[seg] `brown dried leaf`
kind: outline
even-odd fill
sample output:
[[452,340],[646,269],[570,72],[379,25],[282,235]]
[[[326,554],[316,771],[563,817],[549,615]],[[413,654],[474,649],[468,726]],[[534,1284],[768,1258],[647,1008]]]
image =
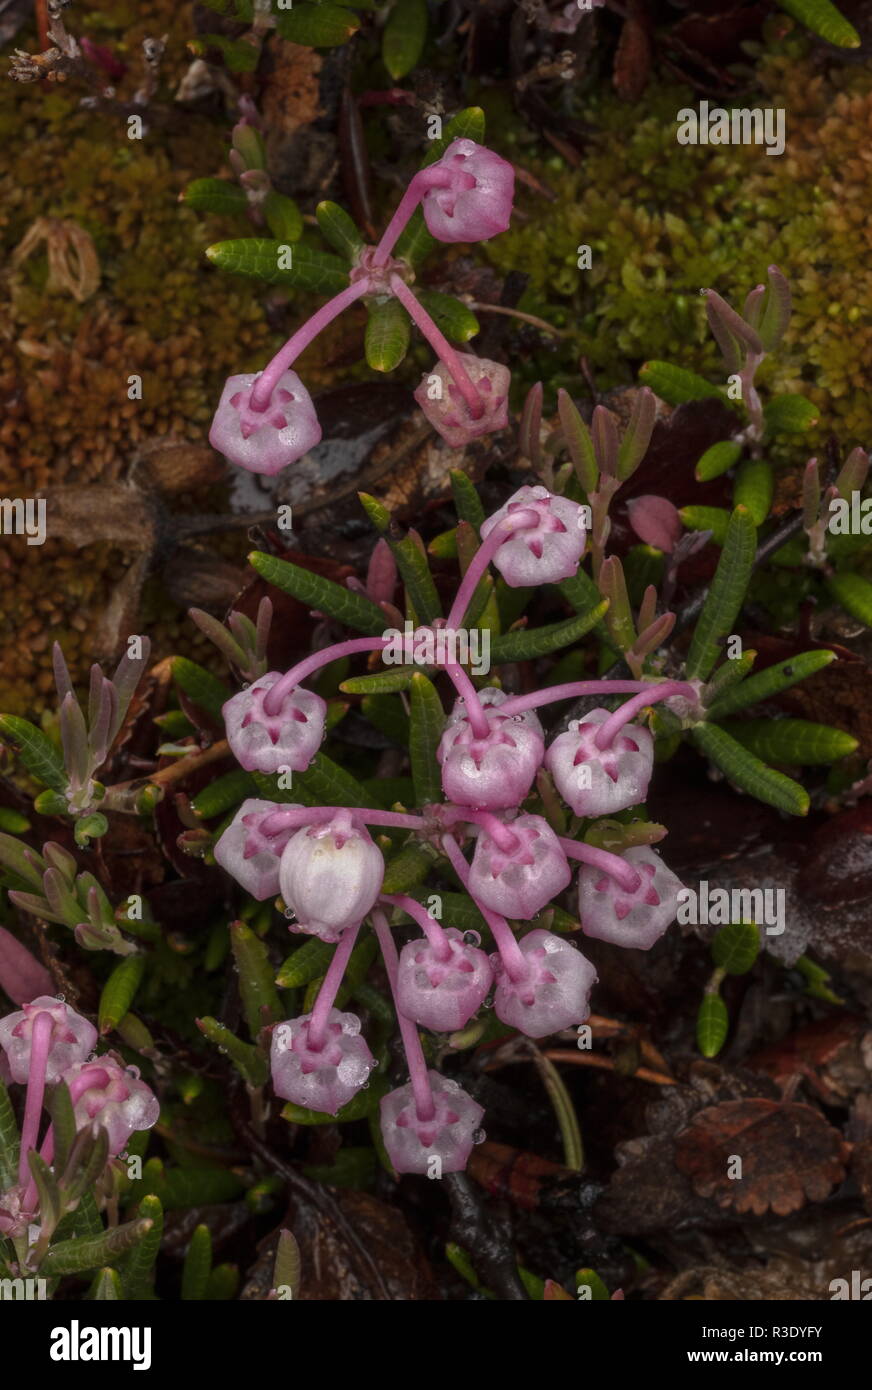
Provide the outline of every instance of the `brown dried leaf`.
[[[848,1150],[841,1136],[816,1109],[806,1105],[758,1099],[725,1102],[702,1110],[675,1141],[676,1168],[690,1179],[698,1196],[714,1199],[722,1209],[763,1216],[769,1209],[781,1216],[800,1210],[807,1201],[823,1201],[844,1176]],[[741,1177],[729,1176],[737,1157],[741,1159]]]

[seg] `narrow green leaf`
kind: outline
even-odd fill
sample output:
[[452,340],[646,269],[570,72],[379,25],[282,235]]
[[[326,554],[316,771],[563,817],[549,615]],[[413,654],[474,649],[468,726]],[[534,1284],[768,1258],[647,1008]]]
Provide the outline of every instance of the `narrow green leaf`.
[[486,516],[485,510],[474,484],[467,474],[461,470],[451,470],[449,477],[455,509],[459,520],[465,521],[478,532]]
[[204,668],[184,657],[179,656],[172,659],[172,675],[179,687],[192,703],[217,720],[221,721],[223,705],[230,699],[233,692],[221,681]]
[[726,1040],[729,1029],[729,1020],[726,1007],[720,995],[716,993],[706,993],[703,998],[697,1017],[696,1034],[698,1047],[704,1057],[713,1058],[720,1052]]
[[441,774],[436,752],[445,725],[445,717],[440,698],[431,682],[423,674],[414,674],[411,684],[411,725],[409,749],[415,792],[415,805],[422,806],[442,800]]
[[800,764],[806,766],[830,764],[855,752],[859,742],[846,732],[830,726],[799,719],[760,719],[722,721],[720,727],[756,756],[770,763]]
[[196,1020],[197,1026],[207,1039],[228,1056],[248,1085],[254,1088],[262,1087],[266,1083],[269,1073],[267,1060],[260,1049],[238,1038],[224,1025],[212,1017],[208,1016]]
[[205,57],[211,49],[217,49],[221,54],[227,68],[233,72],[252,72],[258,64],[259,48],[241,39],[236,39],[217,33],[199,34],[187,42],[191,53],[198,57]]
[[771,464],[764,460],[748,459],[739,466],[733,486],[733,506],[745,506],[750,514],[755,526],[760,527],[768,517],[774,492],[774,474]]
[[210,1301],[232,1301],[236,1299],[240,1282],[238,1266],[232,1264],[224,1263],[214,1267],[210,1273],[206,1289],[205,1298]]
[[716,933],[711,943],[712,956],[716,966],[730,974],[741,975],[749,972],[753,967],[760,952],[760,936],[759,929],[754,923],[740,922],[724,926]]
[[282,1229],[279,1234],[276,1251],[272,1288],[277,1289],[290,1289],[291,1299],[297,1299],[300,1290],[301,1272],[301,1258],[298,1244],[292,1232],[288,1229]]
[[239,920],[231,924],[230,932],[231,944],[237,971],[243,1010],[251,1037],[256,1040],[262,1028],[279,1020],[282,1015],[282,1008],[274,983],[274,972],[265,945],[250,928]]
[[365,354],[367,363],[372,370],[386,372],[394,370],[403,360],[408,350],[411,324],[408,314],[396,298],[391,297],[383,301],[373,301],[367,305],[368,316],[365,333]]
[[725,508],[694,505],[679,508],[679,516],[686,529],[697,531],[711,531],[714,543],[723,547],[729,525],[730,513]]
[[730,781],[759,800],[789,814],[805,816],[809,808],[809,795],[801,785],[766,765],[716,724],[709,723],[696,726],[692,732],[693,740],[704,754],[719,768]]
[[295,949],[281,966],[276,977],[276,983],[282,988],[298,988],[306,985],[325,974],[335,951],[335,946],[314,938]]
[[744,445],[731,440],[725,440],[710,446],[703,454],[698,461],[695,472],[696,479],[700,482],[706,482],[714,479],[726,472],[738,462],[742,455]]
[[399,747],[407,749],[409,740],[409,718],[401,702],[388,694],[367,695],[363,700],[361,706],[362,714],[383,734]]
[[486,121],[484,110],[480,107],[470,107],[462,110],[449,120],[444,128],[442,136],[430,142],[431,147],[422,163],[422,167],[427,167],[441,157],[448,145],[457,139],[463,138],[472,140],[480,144],[485,141]]
[[65,1082],[61,1080],[54,1087],[47,1105],[52,1121],[54,1140],[53,1166],[57,1172],[63,1172],[66,1168],[72,1146],[75,1140],[77,1131],[75,1116],[69,1091]]
[[676,405],[691,401],[718,398],[724,398],[722,392],[700,376],[692,372],[663,361],[652,360],[644,364],[639,373],[641,380],[654,391],[654,393],[669,404]]
[[281,244],[296,243],[303,234],[303,222],[301,213],[296,203],[284,194],[272,189],[268,194],[263,205],[263,212],[270,233]]
[[383,31],[382,40],[382,59],[392,79],[396,81],[407,75],[418,63],[425,43],[427,31],[427,9],[426,0],[396,0]]
[[302,3],[298,1],[292,8],[275,12],[276,29],[281,37],[295,43],[306,46],[330,48],[344,44],[359,29],[360,21],[350,10],[328,3]]
[[20,758],[26,768],[36,780],[58,792],[64,792],[69,784],[61,753],[43,732],[27,720],[13,715],[0,715],[0,737]]
[[299,243],[291,246],[276,240],[248,237],[216,243],[206,249],[207,258],[219,268],[229,273],[255,278],[272,285],[287,285],[321,294],[335,294],[348,287],[348,270],[339,258]]
[[599,468],[591,434],[569,394],[561,387],[558,392],[558,408],[560,421],[567,449],[579,482],[586,493],[590,494],[596,490],[599,478]]
[[387,861],[381,892],[385,894],[403,894],[409,892],[426,878],[433,865],[432,857],[422,848],[416,845],[407,845]]
[[731,517],[718,566],[693,635],[686,665],[687,679],[704,679],[710,674],[720,653],[722,643],[730,633],[741,608],[750,581],[756,547],[756,529],[748,510],[737,506]]
[[432,624],[441,614],[441,605],[426,556],[420,549],[412,536],[407,536],[400,542],[388,540],[405,588],[407,600],[411,602],[419,623]]
[[814,33],[828,42],[840,47],[856,48],[861,45],[860,35],[830,0],[778,0],[780,8],[805,25]]
[[182,201],[196,210],[228,215],[245,213],[248,203],[244,189],[238,184],[225,179],[211,178],[203,178],[195,180],[186,187],[182,196]]
[[152,1221],[147,1218],[139,1218],[106,1231],[102,1236],[92,1239],[77,1239],[61,1242],[48,1251],[40,1266],[40,1273],[48,1277],[79,1273],[101,1267],[129,1250],[152,1229]]
[[128,955],[115,966],[103,987],[98,1008],[98,1023],[100,1034],[104,1035],[116,1028],[130,1008],[143,978],[145,966],[145,958],[142,954]]
[[425,675],[429,669],[412,666],[403,666],[361,677],[353,677],[341,683],[340,689],[343,693],[370,696],[375,696],[409,690],[413,675],[423,668]]
[[355,593],[324,577],[262,552],[255,551],[249,555],[249,564],[267,581],[307,606],[322,612],[351,627],[368,634],[382,635],[387,620],[379,607],[363,595]]
[[767,433],[771,434],[786,433],[800,433],[810,430],[819,423],[819,410],[804,396],[788,393],[773,397],[764,408],[764,417]]
[[201,1301],[205,1299],[208,1281],[212,1265],[212,1243],[210,1229],[204,1224],[200,1224],[194,1229],[184,1258],[182,1274],[181,1297],[182,1301]]
[[14,1113],[5,1084],[0,1080],[0,1191],[6,1191],[16,1183],[19,1159],[19,1135]]
[[198,818],[208,820],[224,814],[255,794],[255,785],[250,773],[238,767],[217,778],[196,795],[191,804],[191,809]]
[[126,1297],[121,1277],[118,1272],[110,1267],[107,1267],[98,1271],[91,1286],[87,1298],[94,1301],[119,1301]]
[[319,227],[325,239],[342,255],[351,262],[363,247],[364,241],[353,219],[336,203],[324,200],[317,205],[315,212]]
[[514,631],[493,638],[491,644],[491,661],[494,666],[507,662],[527,660],[554,652],[579,640],[601,621],[608,609],[608,602],[602,601],[585,614],[579,614],[572,618],[536,629]]
[[860,575],[850,571],[841,571],[828,577],[825,584],[830,593],[850,615],[867,626],[872,628],[872,583]]
[[318,752],[307,770],[293,775],[293,797],[308,805],[334,805],[363,807],[370,804],[365,790],[357,779],[325,755]]
[[142,1197],[137,1209],[137,1217],[151,1220],[151,1228],[134,1246],[126,1257],[122,1267],[125,1297],[130,1300],[140,1300],[149,1298],[153,1295],[154,1267],[158,1255],[163,1234],[164,1222],[163,1208],[159,1198],[152,1193]]
[[777,663],[743,680],[741,684],[719,694],[708,707],[708,716],[716,721],[761,701],[769,699],[826,667],[836,658],[836,654],[828,650],[807,651]]
[[434,320],[442,333],[451,341],[462,344],[467,342],[480,332],[480,326],[472,310],[462,301],[453,296],[430,290],[422,290],[417,293],[418,299]]

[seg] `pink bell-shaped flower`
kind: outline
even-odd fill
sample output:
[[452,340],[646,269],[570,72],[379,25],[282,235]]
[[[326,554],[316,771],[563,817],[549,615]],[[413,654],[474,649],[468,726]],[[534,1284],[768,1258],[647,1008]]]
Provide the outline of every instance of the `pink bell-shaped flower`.
[[339,811],[330,821],[300,829],[291,837],[281,856],[279,878],[282,898],[297,918],[295,929],[317,936],[328,942],[336,942],[347,928],[359,924],[375,904],[384,876],[383,856],[366,829],[355,827],[348,811]]
[[478,935],[473,932],[463,934],[455,928],[447,928],[443,934],[449,944],[449,954],[441,960],[437,950],[426,937],[407,943],[400,952],[396,991],[397,1006],[406,1017],[426,1028],[443,1033],[455,1032],[465,1026],[481,1006],[492,984],[493,972],[488,956],[478,946]]
[[430,1069],[428,1073],[434,1108],[433,1116],[425,1120],[419,1119],[411,1082],[387,1094],[380,1101],[382,1135],[389,1158],[398,1173],[414,1173],[425,1175],[433,1171],[432,1160],[438,1158],[441,1173],[464,1170],[477,1135],[484,1111],[457,1083]]
[[51,996],[41,996],[0,1020],[0,1047],[5,1052],[12,1081],[21,1084],[27,1083],[30,1075],[33,1026],[37,1017],[43,1014],[49,1015],[52,1021],[45,1073],[45,1082],[55,1084],[72,1065],[82,1062],[91,1052],[97,1042],[97,1030],[87,1019],[76,1013],[64,1003]]
[[[238,809],[229,825],[214,845],[213,852],[217,863],[227,872],[256,900],[262,901],[279,895],[279,869],[281,853],[289,837],[267,837],[259,830],[257,822],[279,809],[274,802],[249,797]],[[281,810],[292,809],[290,805],[283,804]]]
[[286,694],[277,713],[269,714],[264,706],[268,692],[282,677],[281,673],[269,672],[227,701],[222,710],[229,745],[240,764],[248,771],[274,773],[284,768],[302,772],[309,766],[323,738],[326,703],[315,693],[298,686]]
[[506,427],[508,420],[508,396],[511,378],[510,370],[503,364],[464,353],[457,356],[474,386],[482,404],[481,414],[475,417],[449,368],[441,359],[426,373],[413,396],[427,419],[451,448],[461,448],[473,439]]
[[252,389],[260,374],[237,374],[227,379],[209,434],[210,445],[233,463],[253,473],[274,475],[301,457],[321,440],[322,433],[311,397],[295,372],[286,370],[273,389],[266,410],[255,410],[251,403]]
[[470,242],[486,240],[507,230],[510,223],[514,193],[514,171],[511,164],[486,147],[466,138],[459,138],[452,142],[438,161],[431,167],[451,175],[451,181],[443,186],[432,187],[423,195],[422,208],[426,224],[432,236],[445,243]]
[[493,563],[508,584],[513,587],[535,587],[544,583],[555,583],[574,576],[585,548],[584,510],[578,503],[551,493],[541,485],[525,485],[504,505],[483,522],[480,533],[483,541],[499,522],[520,510],[538,512],[540,524],[514,532],[495,552]]
[[506,825],[507,834],[516,838],[515,848],[500,849],[486,828],[479,832],[469,875],[468,889],[475,899],[489,909],[506,917],[528,920],[534,917],[569,885],[572,871],[556,835],[542,816],[521,814]]
[[529,968],[523,979],[512,980],[498,956],[493,957],[498,979],[494,1002],[495,1013],[503,1022],[532,1038],[540,1038],[582,1022],[588,1017],[590,991],[597,978],[593,965],[565,938],[538,928],[524,936],[518,944]]
[[610,745],[603,749],[597,748],[596,737],[601,725],[611,717],[609,711],[599,708],[591,711],[553,741],[545,755],[545,763],[563,799],[578,816],[608,816],[644,801],[652,773],[654,750],[653,739],[648,729],[640,725],[628,724],[621,729]]
[[476,738],[469,721],[465,703],[461,698],[456,701],[437,749],[437,757],[442,769],[442,784],[446,798],[460,805],[492,810],[514,808],[524,799],[542,762],[544,751],[544,737],[541,724],[532,710],[515,715],[500,715],[499,706],[509,697],[494,687],[479,692],[479,699],[487,714],[489,733],[487,738]]
[[360,1019],[355,1015],[330,1008],[323,1045],[315,1050],[311,1045],[309,1034],[312,1015],[308,1014],[276,1025],[272,1033],[270,1059],[272,1083],[277,1095],[302,1107],[334,1115],[366,1085],[376,1062],[361,1032]]
[[108,1131],[110,1154],[114,1156],[123,1151],[132,1133],[150,1128],[158,1121],[160,1109],[159,1102],[149,1086],[140,1079],[138,1068],[125,1066],[115,1054],[108,1053],[91,1062],[78,1062],[64,1073],[63,1079],[69,1089],[78,1130],[96,1122]]
[[651,846],[637,846],[626,850],[621,857],[639,872],[640,881],[636,891],[630,892],[620,886],[612,877],[593,865],[583,865],[579,873],[579,914],[585,935],[622,946],[649,950],[675,919],[683,885]]

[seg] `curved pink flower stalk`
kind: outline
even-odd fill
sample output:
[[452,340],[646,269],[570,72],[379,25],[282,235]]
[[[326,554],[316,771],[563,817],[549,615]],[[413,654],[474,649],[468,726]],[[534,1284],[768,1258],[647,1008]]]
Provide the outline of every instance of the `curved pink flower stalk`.
[[696,699],[698,692],[695,686],[687,682],[667,681],[642,691],[638,695],[624,703],[599,729],[595,738],[596,746],[601,750],[607,748],[625,725],[629,722],[643,709],[658,702],[678,696],[692,700]]
[[361,923],[346,930],[337,946],[318,993],[311,1013],[308,1031],[308,1043],[311,1050],[315,1052],[321,1051],[326,1040],[328,1019],[359,933]]
[[358,653],[382,650],[388,645],[389,639],[385,638],[366,637],[351,639],[335,644],[311,654],[284,673],[270,689],[264,700],[264,711],[271,716],[277,716],[281,711],[283,701],[310,675],[335,661]]
[[422,1047],[415,1025],[400,1010],[397,995],[398,953],[386,915],[381,908],[375,908],[370,916],[377,936],[396,1007],[398,1024],[409,1069],[411,1085],[418,1119],[422,1121],[431,1121],[435,1114],[435,1106]]
[[479,582],[500,546],[505,543],[518,531],[538,527],[540,519],[538,513],[532,509],[523,509],[501,519],[499,523],[490,529],[488,536],[483,538],[482,542],[472,559],[457,590],[445,625],[450,631],[462,626],[467,609]]
[[368,278],[363,278],[344,289],[319,308],[286,342],[259,376],[251,393],[251,407],[254,411],[263,412],[269,408],[271,396],[283,374],[327,325],[347,308],[371,289]]
[[641,881],[640,873],[626,863],[625,859],[608,851],[589,844],[564,837],[559,837],[559,841],[566,855],[594,868],[610,877],[622,890],[632,893],[639,888]]
[[501,708],[507,715],[512,715],[560,701],[588,696],[603,696],[615,694],[635,694],[649,687],[645,682],[634,680],[590,680],[559,684],[518,696],[508,696]]
[[470,727],[476,739],[487,739],[492,731],[487,716],[474,685],[466,672],[458,664],[446,662],[444,668],[464,704]]
[[449,860],[463,885],[475,902],[492,933],[503,968],[511,980],[518,982],[525,980],[529,973],[528,965],[517,941],[505,917],[492,911],[484,904],[476,900],[470,886],[470,868],[457,843],[451,835],[445,835],[442,839],[442,845]]
[[[372,264],[377,267],[386,265],[395,244],[424,195],[432,189],[449,188],[457,181],[457,173],[441,168],[438,162],[415,174],[409,184],[373,253]],[[468,190],[475,186],[475,178],[468,174],[465,180]]]
[[42,1010],[34,1017],[31,1034],[30,1065],[20,1143],[19,1170],[19,1183],[23,1186],[29,1184],[30,1172],[27,1155],[37,1147],[40,1122],[46,1083],[46,1072],[54,1025],[51,1014]]
[[391,291],[407,311],[414,322],[451,374],[456,386],[467,406],[473,421],[481,419],[485,412],[486,404],[467,372],[463,354],[453,348],[416,296],[411,292],[399,275],[393,274],[390,279]]

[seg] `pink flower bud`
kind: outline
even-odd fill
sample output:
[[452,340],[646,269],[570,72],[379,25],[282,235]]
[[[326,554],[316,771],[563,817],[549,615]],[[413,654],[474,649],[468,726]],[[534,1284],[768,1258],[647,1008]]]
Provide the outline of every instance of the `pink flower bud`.
[[506,831],[517,839],[517,848],[504,850],[497,846],[486,829],[480,830],[470,870],[468,888],[473,897],[489,909],[506,917],[529,920],[551,902],[571,881],[572,871],[556,835],[542,816],[522,814],[507,824]]
[[493,972],[487,954],[478,948],[478,935],[473,932],[464,934],[453,928],[446,928],[444,935],[450,944],[450,953],[444,961],[426,937],[407,943],[400,952],[396,992],[397,1005],[401,1013],[413,1021],[436,1032],[449,1033],[463,1028],[481,1006],[492,984]]
[[432,1160],[438,1157],[441,1173],[464,1170],[477,1135],[484,1111],[457,1083],[432,1070],[428,1074],[435,1110],[433,1117],[426,1120],[419,1119],[411,1082],[383,1096],[380,1103],[382,1133],[389,1158],[398,1173],[414,1173],[425,1175],[432,1171]]
[[31,1039],[35,1020],[42,1013],[48,1014],[52,1020],[51,1036],[44,1080],[49,1084],[55,1084],[71,1065],[82,1062],[92,1050],[97,1040],[97,1030],[88,1020],[76,1013],[64,1003],[45,994],[24,1005],[22,1009],[0,1020],[0,1047],[5,1051],[12,1079],[22,1085],[29,1079],[31,1056]]
[[115,1156],[123,1150],[133,1132],[151,1128],[158,1121],[160,1109],[158,1100],[148,1085],[140,1080],[138,1068],[126,1066],[111,1052],[91,1062],[78,1062],[64,1073],[63,1079],[70,1091],[77,1128],[82,1129],[95,1121],[108,1131],[110,1155]]
[[514,171],[512,165],[489,149],[469,139],[460,138],[453,141],[433,167],[453,176],[446,186],[430,188],[423,196],[422,207],[428,231],[438,240],[449,243],[486,240],[507,230],[510,224],[514,193]]
[[654,495],[648,495],[632,499],[627,505],[628,518],[634,533],[645,543],[667,553],[671,553],[683,533],[683,528],[678,511],[668,499]]
[[365,828],[357,829],[348,811],[340,811],[328,822],[301,829],[292,836],[281,856],[279,875],[282,897],[297,917],[296,930],[315,935],[326,941],[336,942],[348,927],[359,924],[375,904],[384,876],[384,859]]
[[503,1022],[532,1038],[540,1038],[582,1022],[588,1017],[590,991],[597,977],[593,966],[567,939],[537,928],[518,942],[529,968],[525,977],[516,981],[511,979],[498,956],[493,957],[498,980],[494,1003],[495,1012]]
[[[281,853],[288,839],[279,836],[267,838],[258,828],[257,819],[276,813],[276,803],[250,797],[240,806],[229,825],[215,844],[213,852],[217,863],[227,872],[252,896],[259,901],[279,895],[279,869]],[[281,809],[292,809],[283,803]]]
[[544,749],[544,737],[539,720],[532,711],[506,716],[499,715],[498,707],[509,697],[497,688],[489,688],[479,693],[480,702],[485,707],[490,731],[487,738],[477,739],[470,726],[464,701],[457,699],[437,749],[437,757],[442,769],[442,783],[446,798],[460,805],[491,809],[516,808],[527,794],[542,760]]
[[647,729],[640,725],[626,724],[607,748],[600,750],[595,741],[599,727],[612,716],[605,709],[594,709],[552,742],[545,755],[545,763],[561,796],[577,816],[611,815],[642,802],[646,797],[653,766],[653,738]]
[[210,431],[209,441],[216,450],[232,462],[254,473],[274,475],[301,457],[321,440],[322,433],[311,397],[295,372],[288,370],[282,374],[273,390],[267,408],[260,412],[251,406],[251,392],[259,374],[237,374],[227,379]]
[[33,999],[40,994],[44,995],[53,988],[53,982],[50,974],[21,942],[5,928],[0,927],[0,988],[15,1003],[22,1004]]
[[610,876],[594,866],[584,864],[578,874],[579,912],[584,935],[626,947],[649,950],[675,919],[683,885],[651,846],[636,846],[625,851],[622,858],[640,872],[639,887],[633,893],[624,889]]
[[222,709],[229,746],[245,770],[272,774],[284,768],[302,772],[309,766],[323,738],[326,703],[316,694],[298,685],[284,697],[278,715],[268,715],[263,703],[269,691],[281,678],[281,673],[269,672],[230,699]]
[[473,439],[505,428],[508,420],[507,405],[511,374],[504,364],[462,353],[458,357],[478,393],[484,409],[479,417],[475,419],[447,364],[440,359],[424,377],[414,393],[414,398],[428,420],[452,449],[462,447]]
[[271,1050],[271,1076],[276,1095],[306,1108],[334,1115],[365,1086],[376,1063],[365,1040],[360,1034],[361,1025],[358,1016],[330,1008],[323,1047],[317,1050],[311,1047],[309,1036],[311,1014],[277,1024],[272,1033]]
[[539,514],[539,525],[514,532],[495,552],[493,563],[508,584],[513,587],[533,587],[546,583],[555,583],[574,576],[585,548],[584,511],[580,505],[566,498],[554,495],[541,485],[525,485],[502,507],[481,525],[481,539],[485,539],[500,521],[518,511],[531,510]]

